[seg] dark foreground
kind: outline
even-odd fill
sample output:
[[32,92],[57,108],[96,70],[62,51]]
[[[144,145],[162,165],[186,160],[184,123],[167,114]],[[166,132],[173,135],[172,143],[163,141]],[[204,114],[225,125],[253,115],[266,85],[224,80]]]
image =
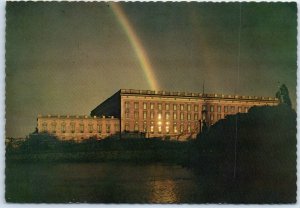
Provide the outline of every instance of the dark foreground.
[[6,201],[11,202],[66,202],[109,203],[230,203],[263,204],[296,203],[296,115],[295,111],[285,104],[274,107],[255,107],[250,109],[248,113],[233,115],[221,120],[204,132],[195,140],[187,142],[165,141],[158,139],[110,140],[97,141],[92,139],[79,144],[71,142],[62,142],[54,138],[49,137],[31,138],[17,147],[7,144],[6,159]]

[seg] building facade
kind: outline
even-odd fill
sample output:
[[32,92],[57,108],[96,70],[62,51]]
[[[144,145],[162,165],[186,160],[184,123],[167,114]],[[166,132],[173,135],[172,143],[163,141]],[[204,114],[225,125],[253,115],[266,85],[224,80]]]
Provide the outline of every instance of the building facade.
[[113,135],[117,136],[126,137],[133,134],[141,134],[147,138],[159,137],[180,140],[185,140],[189,138],[194,138],[201,130],[204,123],[209,126],[229,115],[240,113],[247,113],[252,106],[275,105],[279,103],[278,99],[267,97],[227,95],[217,94],[210,94],[158,91],[125,89],[121,89],[90,112],[90,116],[38,116],[38,132],[47,132],[53,134],[62,139],[73,139],[80,140],[92,137],[100,139]]
[[172,139],[185,140],[188,138],[195,138],[201,129],[204,122],[209,126],[228,115],[239,113],[246,113],[250,107],[254,106],[271,105],[277,105],[279,101],[275,98],[265,97],[228,95],[216,94],[209,94],[159,91],[141,90],[130,90],[122,89],[91,111],[91,116],[95,116],[112,115],[120,119],[121,132],[144,132],[147,137],[168,137]]
[[94,138],[100,139],[115,135],[119,133],[119,129],[120,124],[119,119],[113,117],[81,116],[74,116],[46,115],[38,115],[37,124],[38,133],[47,133],[53,135],[63,140],[74,140],[79,141],[93,137]]

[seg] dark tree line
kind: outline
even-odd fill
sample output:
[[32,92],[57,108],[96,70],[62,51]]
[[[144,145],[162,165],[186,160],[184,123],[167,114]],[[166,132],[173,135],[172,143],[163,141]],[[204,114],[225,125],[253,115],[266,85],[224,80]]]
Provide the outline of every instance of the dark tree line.
[[[207,202],[250,203],[288,203],[295,202],[296,198],[296,112],[292,109],[288,103],[282,103],[278,106],[272,106],[254,107],[249,110],[249,113],[245,113],[229,116],[225,119],[218,122],[209,129],[207,133],[199,136],[193,147],[190,159],[189,165],[210,183],[207,187],[206,198]],[[285,98],[285,102],[288,100],[286,96],[281,96]]]

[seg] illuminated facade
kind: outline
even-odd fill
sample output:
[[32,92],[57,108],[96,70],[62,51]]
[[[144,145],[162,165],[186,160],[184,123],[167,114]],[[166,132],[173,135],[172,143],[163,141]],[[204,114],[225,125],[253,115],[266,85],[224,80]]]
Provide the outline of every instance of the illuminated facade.
[[120,119],[121,132],[144,132],[147,137],[167,137],[179,140],[185,140],[188,138],[195,138],[197,134],[205,121],[208,126],[213,124],[227,115],[247,112],[249,108],[253,106],[272,105],[277,105],[278,101],[276,98],[243,96],[237,96],[214,94],[189,93],[181,92],[154,91],[146,90],[130,90],[122,89],[91,111],[91,116],[107,116],[112,115]]
[[78,141],[92,137],[99,139],[106,138],[106,137],[116,135],[119,131],[119,119],[113,117],[79,116],[75,116],[45,115],[47,116],[42,115],[38,115],[38,119],[37,125],[38,133],[46,133],[54,135],[63,140],[74,140]]
[[200,131],[204,123],[209,126],[228,115],[239,113],[246,113],[250,107],[255,106],[272,105],[276,105],[280,102],[276,98],[249,96],[241,96],[177,92],[141,90],[132,90],[122,89],[103,102],[91,111],[90,116],[81,117],[77,116],[59,116],[39,116],[38,121],[38,132],[51,132],[60,138],[65,139],[70,139],[74,138],[78,140],[91,137],[102,138],[113,135],[125,137],[130,134],[141,133],[147,138],[158,137],[180,140],[185,140],[189,138],[195,138]]

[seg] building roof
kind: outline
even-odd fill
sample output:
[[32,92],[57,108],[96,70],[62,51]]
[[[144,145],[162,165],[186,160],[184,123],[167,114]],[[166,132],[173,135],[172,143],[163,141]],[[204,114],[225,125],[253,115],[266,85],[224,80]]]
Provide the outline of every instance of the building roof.
[[199,98],[206,99],[222,99],[243,100],[264,101],[278,101],[278,99],[273,97],[252,96],[233,95],[215,94],[200,93],[182,92],[159,91],[147,90],[124,89],[121,89],[120,92],[121,95],[139,95],[154,96],[175,97]]
[[102,117],[96,116],[80,115],[54,115],[48,114],[46,115],[38,114],[38,118],[54,118],[69,119],[67,118],[74,119],[103,119],[101,118],[110,119],[118,119],[113,116],[100,116]]

